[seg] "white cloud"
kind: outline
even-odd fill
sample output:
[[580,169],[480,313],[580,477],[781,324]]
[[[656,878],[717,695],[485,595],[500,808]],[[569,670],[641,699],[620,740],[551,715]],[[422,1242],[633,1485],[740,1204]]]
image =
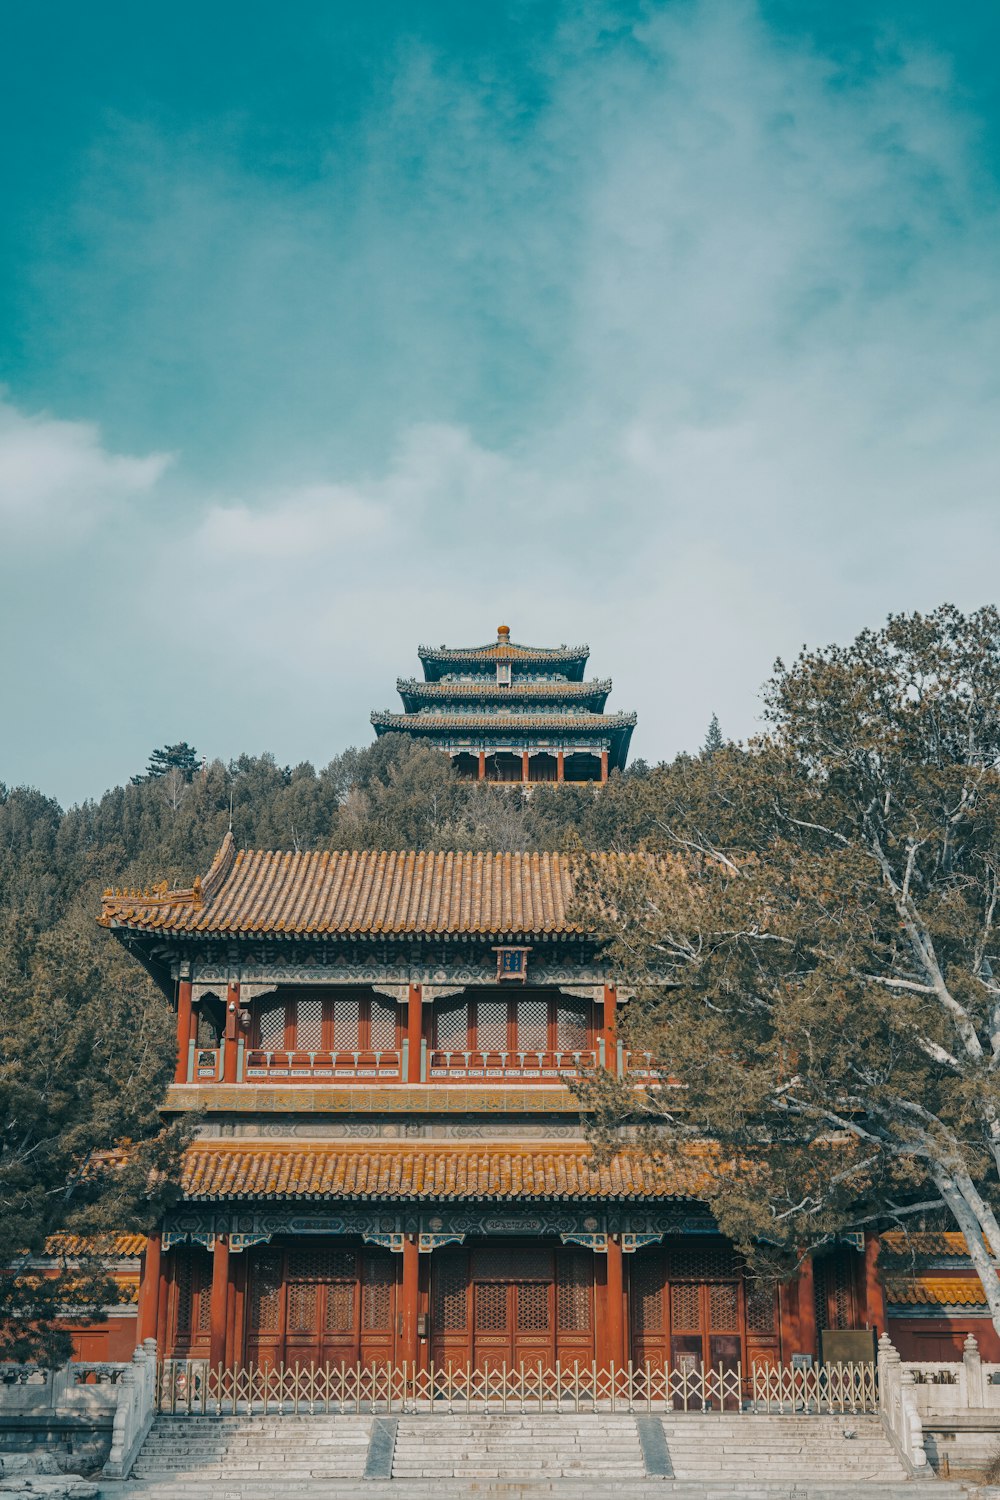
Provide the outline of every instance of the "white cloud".
[[171,458],[163,453],[137,457],[113,453],[103,444],[99,429],[90,422],[60,420],[48,414],[24,414],[7,400],[0,399],[0,524],[4,525],[8,555],[15,541],[42,540],[50,547],[76,538],[122,503],[145,500],[166,471]]
[[[754,730],[757,690],[776,655],[853,633],[892,610],[930,607],[946,598],[970,608],[993,596],[1000,535],[998,203],[996,185],[977,165],[974,123],[959,113],[946,59],[889,41],[851,75],[800,42],[770,34],[753,4],[653,5],[642,27],[605,26],[589,5],[539,62],[538,111],[517,111],[495,77],[470,85],[422,53],[357,137],[350,192],[330,180],[299,187],[243,177],[233,164],[142,197],[157,209],[137,239],[149,263],[160,265],[163,244],[196,246],[187,259],[171,254],[141,338],[146,350],[193,339],[207,389],[225,394],[235,474],[263,469],[260,480],[185,477],[185,499],[111,597],[120,613],[156,628],[166,616],[195,622],[205,650],[162,663],[154,684],[131,679],[128,691],[190,706],[185,721],[161,731],[225,754],[250,746],[321,759],[368,736],[367,709],[389,703],[396,673],[414,670],[416,641],[487,639],[501,619],[528,641],[591,640],[595,671],[615,676],[614,706],[639,709],[638,752],[655,758],[698,743],[713,709],[732,735]],[[98,477],[57,492],[105,497],[116,474],[128,496],[148,493],[166,461],[108,456],[90,427],[39,421],[72,432]],[[310,425],[343,427],[344,462],[301,435]],[[279,370],[286,385],[269,406],[251,376]],[[130,240],[112,220],[105,239],[115,266]],[[345,395],[368,386],[374,394],[344,416]]]

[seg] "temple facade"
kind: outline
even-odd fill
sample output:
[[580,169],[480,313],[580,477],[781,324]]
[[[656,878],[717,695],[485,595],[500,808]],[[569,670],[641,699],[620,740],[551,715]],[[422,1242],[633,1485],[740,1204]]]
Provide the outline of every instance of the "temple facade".
[[371,717],[377,736],[398,731],[426,741],[449,755],[460,777],[506,783],[606,781],[611,769],[624,769],[636,717],[634,713],[605,714],[605,707],[612,685],[610,680],[584,680],[589,647],[534,648],[512,642],[508,626],[499,626],[495,643],[473,648],[418,648],[424,680],[398,679],[403,712],[374,712]]
[[864,1355],[887,1325],[903,1351],[959,1349],[964,1331],[992,1332],[968,1264],[947,1276],[913,1263],[912,1242],[886,1247],[880,1276],[875,1236],[847,1238],[780,1289],[751,1277],[699,1198],[704,1166],[697,1150],[669,1169],[626,1145],[605,1165],[592,1161],[569,1082],[585,1068],[602,1067],[644,1089],[657,1086],[646,1057],[632,1055],[618,1037],[618,1016],[630,999],[591,934],[572,921],[573,864],[554,854],[240,852],[229,834],[208,873],[188,889],[106,893],[100,918],[168,994],[177,1014],[176,1072],[164,1106],[172,1118],[197,1112],[196,1138],[184,1157],[182,1199],[147,1242],[141,1275],[137,1335],[156,1338],[163,1353],[233,1366],[399,1364],[419,1367],[663,1363],[698,1368]]

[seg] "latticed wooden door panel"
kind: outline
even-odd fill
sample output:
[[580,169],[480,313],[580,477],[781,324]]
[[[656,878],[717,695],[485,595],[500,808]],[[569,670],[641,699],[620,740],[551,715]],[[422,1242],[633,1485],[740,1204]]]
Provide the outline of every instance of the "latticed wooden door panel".
[[574,1361],[589,1363],[594,1357],[595,1321],[593,1255],[588,1251],[502,1244],[437,1256],[432,1263],[432,1353],[436,1363],[471,1364],[480,1369],[523,1365],[551,1369],[558,1358],[571,1367]]
[[173,1252],[174,1270],[172,1291],[174,1344],[179,1353],[207,1354],[210,1342],[211,1324],[211,1256],[199,1247],[178,1246]]
[[437,1365],[445,1367],[449,1364],[464,1369],[471,1363],[473,1310],[471,1304],[471,1287],[468,1251],[444,1251],[433,1255],[431,1262],[430,1334],[431,1356]]
[[270,1368],[281,1364],[284,1359],[285,1295],[283,1252],[268,1249],[252,1252],[248,1268],[246,1304],[246,1358],[249,1365],[260,1368]]
[[282,1363],[289,1365],[379,1363],[392,1361],[397,1272],[392,1254],[377,1247],[357,1249],[309,1243],[282,1250],[255,1251],[250,1264],[247,1299],[247,1353],[249,1362],[265,1366]]
[[[661,1364],[667,1362],[679,1369],[700,1370],[707,1366],[731,1368],[743,1360],[746,1341],[746,1313],[741,1265],[734,1251],[728,1245],[710,1243],[651,1248],[637,1253],[631,1265],[629,1294],[633,1359],[639,1363]],[[756,1315],[763,1326],[769,1312],[761,1298],[756,1305]],[[771,1290],[772,1319],[774,1294]]]

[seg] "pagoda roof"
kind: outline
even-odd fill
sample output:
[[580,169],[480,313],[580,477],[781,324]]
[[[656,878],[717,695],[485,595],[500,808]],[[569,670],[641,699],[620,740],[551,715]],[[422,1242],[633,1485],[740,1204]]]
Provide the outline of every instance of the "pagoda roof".
[[[100,925],[121,932],[232,937],[259,937],[529,935],[564,937],[587,934],[587,929],[568,916],[574,897],[576,860],[557,853],[404,852],[384,851],[303,852],[238,850],[228,832],[208,874],[188,888],[168,890],[166,882],[149,890],[107,890],[103,899]],[[650,859],[640,854],[602,854],[595,858],[611,867]]]
[[188,1201],[283,1199],[424,1200],[445,1201],[550,1199],[574,1201],[589,1200],[697,1199],[710,1184],[710,1148],[694,1145],[670,1161],[631,1151],[616,1153],[606,1163],[596,1164],[590,1146],[445,1147],[422,1145],[387,1148],[312,1144],[296,1146],[192,1146],[185,1154],[182,1170],[183,1192]]
[[393,732],[430,737],[439,740],[455,733],[472,734],[484,740],[531,736],[556,736],[589,744],[601,739],[610,739],[609,763],[611,767],[624,768],[636,715],[632,713],[606,714],[583,712],[549,713],[532,711],[521,714],[498,713],[494,714],[475,711],[464,712],[404,714],[389,711],[373,712],[370,718],[378,736]]
[[471,670],[480,670],[498,661],[508,661],[531,667],[556,667],[571,680],[580,682],[590,653],[587,645],[570,647],[563,645],[556,648],[535,647],[510,641],[508,627],[500,625],[496,641],[480,646],[458,648],[418,646],[418,655],[428,681],[437,681],[445,674],[465,667]]
[[501,685],[488,678],[472,682],[422,681],[400,678],[396,685],[405,709],[411,712],[414,706],[430,703],[452,703],[458,701],[492,702],[529,701],[561,701],[594,704],[596,712],[601,712],[612,689],[611,679],[593,679],[589,681],[541,682],[521,678],[508,685]]

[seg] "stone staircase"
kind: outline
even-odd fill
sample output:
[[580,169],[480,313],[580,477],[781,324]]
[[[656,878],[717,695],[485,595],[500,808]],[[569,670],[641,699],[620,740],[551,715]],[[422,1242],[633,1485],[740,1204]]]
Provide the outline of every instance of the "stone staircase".
[[711,1484],[781,1484],[822,1483],[888,1485],[908,1482],[908,1473],[885,1433],[880,1419],[875,1415],[797,1416],[666,1414],[661,1419],[673,1479]]
[[408,1415],[157,1417],[129,1483],[100,1482],[103,1500],[264,1500],[321,1500],[578,1500],[606,1500],[614,1488],[625,1497],[654,1495],[672,1500],[910,1500],[963,1498],[960,1485],[908,1478],[877,1418],[621,1413],[452,1414],[439,1412]]
[[269,1483],[272,1495],[279,1492],[273,1486],[298,1481],[326,1482],[333,1479],[361,1479],[365,1469],[372,1428],[372,1417],[347,1415],[330,1416],[286,1415],[278,1416],[160,1416],[155,1421],[133,1471],[133,1478],[175,1487],[197,1485],[216,1495],[219,1481],[225,1481],[227,1489],[238,1482],[251,1487]]
[[646,1473],[634,1418],[627,1414],[576,1415],[568,1413],[517,1415],[419,1415],[399,1418],[392,1467],[392,1480],[438,1479],[540,1479],[569,1478],[642,1480]]

